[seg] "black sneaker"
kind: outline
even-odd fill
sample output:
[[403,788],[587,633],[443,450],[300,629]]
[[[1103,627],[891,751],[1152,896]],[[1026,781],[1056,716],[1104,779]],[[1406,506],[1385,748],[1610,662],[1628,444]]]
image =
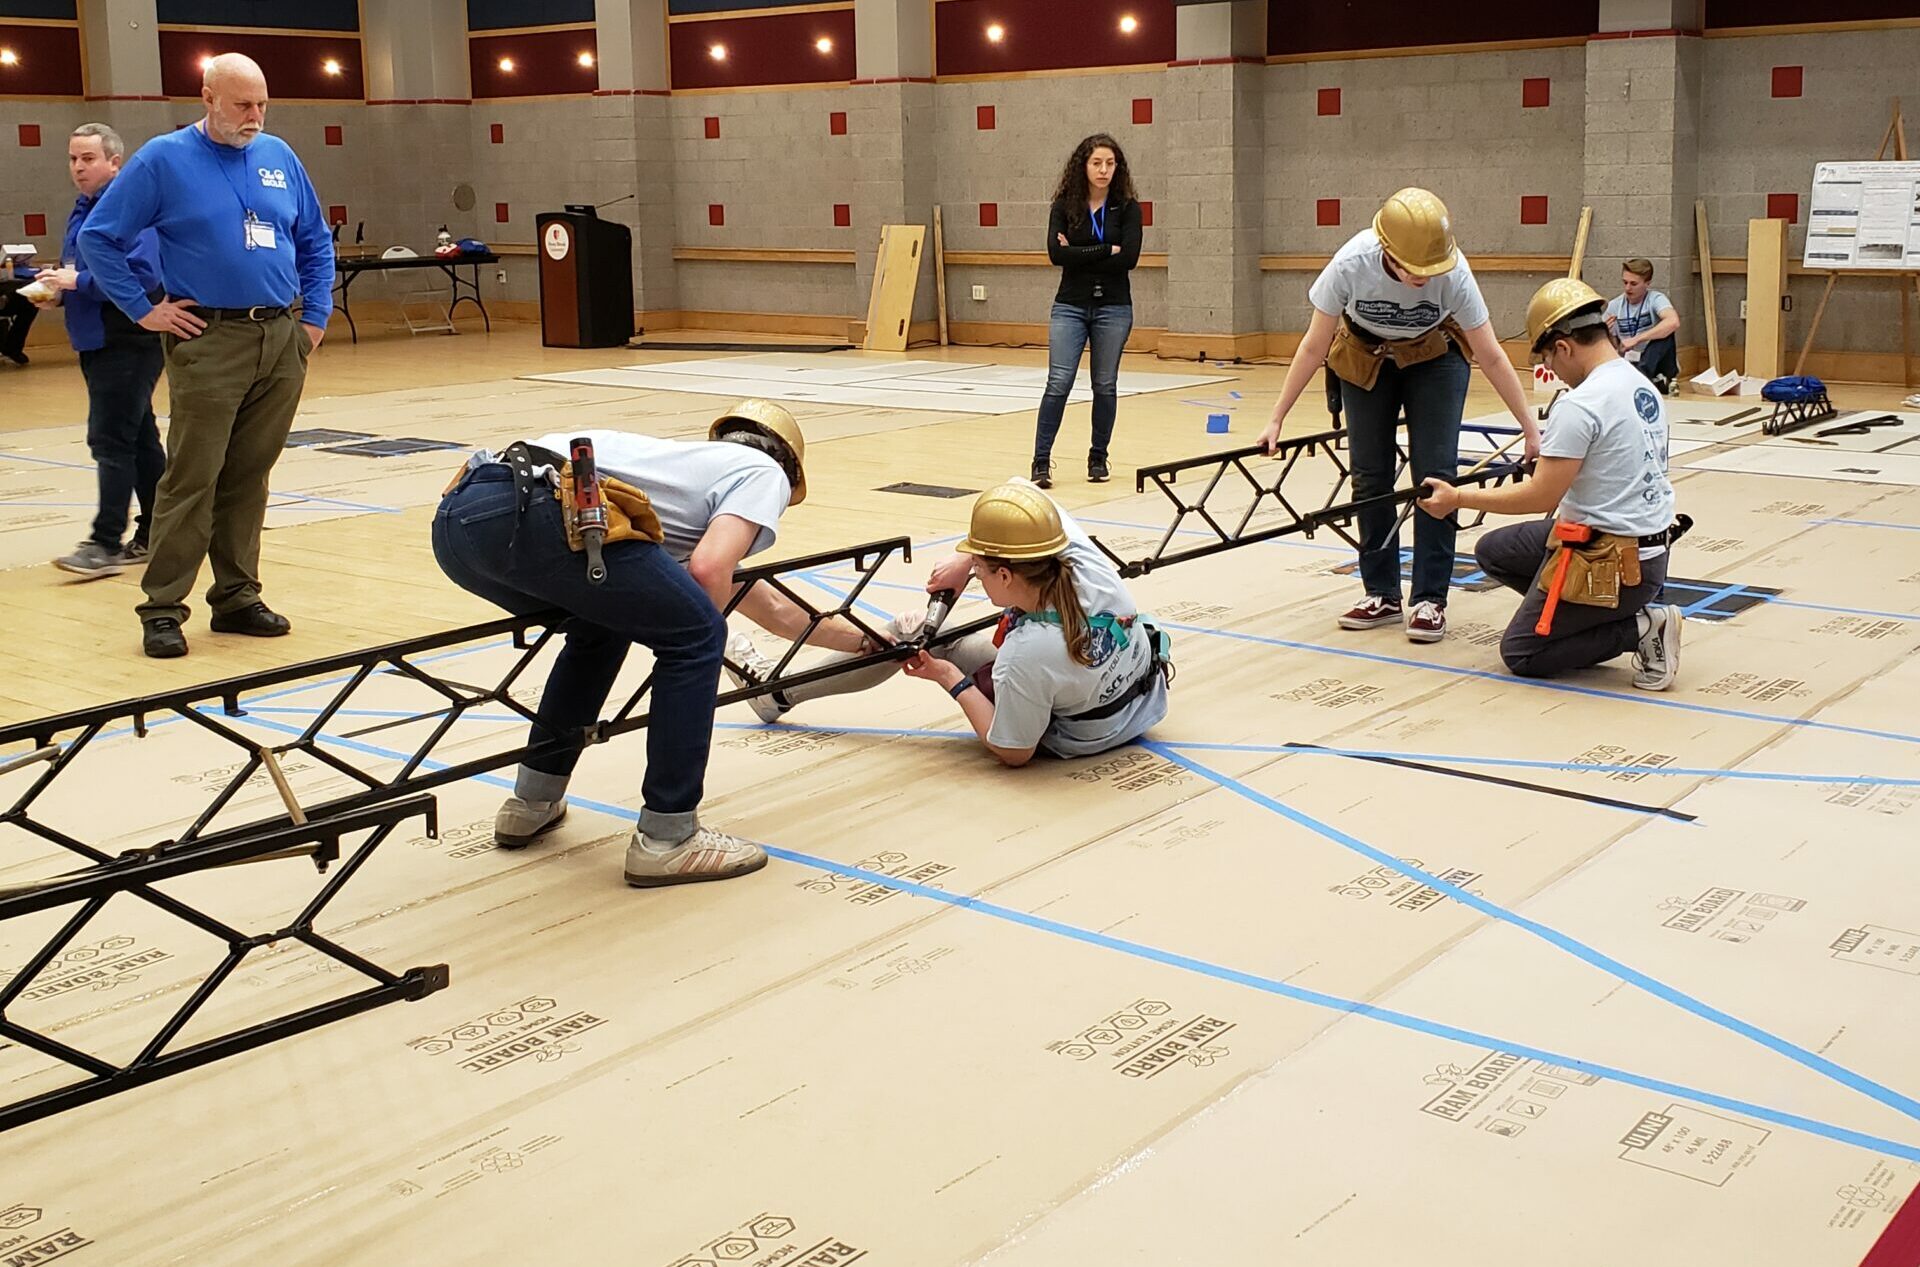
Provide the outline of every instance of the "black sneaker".
[[208,623],[214,632],[235,633],[258,637],[273,637],[282,636],[290,632],[291,624],[286,618],[272,611],[261,601],[235,611],[213,615]]
[[1052,486],[1051,473],[1051,464],[1049,460],[1037,458],[1032,463],[1031,481],[1041,489],[1047,489]]
[[168,615],[143,619],[143,649],[146,656],[153,658],[176,658],[187,654],[188,646],[178,620]]
[[1103,458],[1090,458],[1088,464],[1088,478],[1091,483],[1101,483],[1108,482],[1111,478],[1108,462]]
[[120,561],[127,565],[143,565],[147,562],[150,552],[148,543],[141,540],[133,540],[126,544],[120,551]]

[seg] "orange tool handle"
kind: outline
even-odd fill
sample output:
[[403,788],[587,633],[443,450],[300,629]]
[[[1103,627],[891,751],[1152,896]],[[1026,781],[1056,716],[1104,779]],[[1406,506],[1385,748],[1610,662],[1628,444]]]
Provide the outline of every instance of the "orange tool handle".
[[1570,561],[1569,551],[1563,547],[1551,582],[1548,588],[1545,604],[1540,618],[1535,627],[1536,635],[1543,637],[1549,636],[1553,619],[1558,607]]

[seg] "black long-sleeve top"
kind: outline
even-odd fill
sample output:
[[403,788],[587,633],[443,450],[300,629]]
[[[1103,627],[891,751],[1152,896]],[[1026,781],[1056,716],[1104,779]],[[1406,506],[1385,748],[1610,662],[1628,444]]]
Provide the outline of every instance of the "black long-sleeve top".
[[[1105,241],[1096,236],[1091,216],[1083,213],[1078,227],[1069,229],[1067,209],[1056,202],[1051,211],[1046,239],[1049,259],[1063,271],[1055,301],[1082,307],[1132,304],[1129,273],[1138,263],[1142,240],[1142,216],[1138,202],[1116,203],[1110,199],[1104,217]],[[1057,238],[1064,233],[1069,243],[1062,247]],[[1115,244],[1121,248],[1117,254],[1111,249]]]

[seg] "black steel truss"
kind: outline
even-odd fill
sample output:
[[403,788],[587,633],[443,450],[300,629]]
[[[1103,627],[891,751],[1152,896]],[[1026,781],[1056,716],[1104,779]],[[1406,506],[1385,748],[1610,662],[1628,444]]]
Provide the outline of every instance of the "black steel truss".
[[[1295,535],[1313,536],[1320,529],[1331,531],[1359,551],[1363,547],[1354,529],[1359,514],[1377,507],[1413,506],[1420,489],[1408,486],[1376,497],[1352,499],[1352,469],[1345,451],[1346,431],[1335,429],[1281,440],[1272,454],[1257,445],[1140,468],[1136,476],[1136,491],[1143,492],[1151,482],[1173,503],[1176,515],[1149,556],[1126,561],[1095,539],[1125,578],[1137,577],[1167,565],[1205,557],[1236,548]],[[1285,487],[1290,476],[1307,460],[1329,462],[1336,477],[1325,498],[1306,503],[1288,495]],[[1523,479],[1528,471],[1524,462],[1493,462],[1455,478],[1456,485],[1490,485]],[[1223,486],[1252,496],[1245,506],[1229,515],[1218,515],[1207,504]],[[1181,549],[1171,548],[1183,528],[1193,531],[1190,520],[1204,526],[1214,539]],[[1252,522],[1262,509],[1277,509],[1287,515],[1287,521],[1253,529]],[[1181,493],[1180,482],[1205,477],[1204,486],[1191,499]],[[1399,450],[1394,484],[1410,465],[1404,444]],[[1258,473],[1252,463],[1271,459],[1278,464]]]
[[[424,815],[429,837],[437,828],[431,789],[578,745],[597,743],[648,726],[651,672],[608,718],[570,735],[543,725],[511,692],[547,645],[564,632],[569,613],[546,610],[194,687],[178,689],[0,728],[0,774],[46,766],[0,814],[0,823],[66,850],[84,863],[82,869],[0,887],[0,921],[72,905],[78,909],[0,991],[0,1037],[72,1065],[87,1076],[70,1086],[0,1106],[1,1130],[396,1000],[421,998],[447,983],[446,965],[390,973],[314,932],[313,921],[400,821]],[[129,893],[226,942],[230,952],[132,1061],[118,1066],[7,1018],[7,1009],[116,893]],[[36,807],[81,755],[120,725],[144,738],[155,717],[179,719],[237,748],[245,756],[230,774],[209,784],[208,802],[176,837],[115,855],[37,816]],[[729,615],[753,584],[765,584],[807,613],[806,629],[765,680],[718,694],[719,706],[910,656],[920,644],[894,645],[859,613],[862,596],[889,558],[911,559],[910,541],[897,538],[739,571]],[[375,984],[355,994],[174,1051],[167,1046],[250,950],[285,940],[296,940],[370,977]],[[358,831],[369,835],[292,923],[264,933],[245,933],[151,887],[157,881],[214,867],[309,855],[322,872],[342,855],[341,839]],[[376,727],[431,722],[429,730],[398,756],[375,749],[369,762],[349,737],[327,732],[360,688],[379,673],[421,684],[445,702],[438,708]],[[303,685],[332,693],[296,737],[268,744],[236,728],[251,699]],[[506,708],[528,723],[524,744],[444,764],[432,757],[463,717],[481,707]],[[883,646],[872,654],[805,670],[792,668],[806,637],[834,617],[846,619]],[[503,643],[515,653],[489,686],[457,682],[435,669],[438,653]],[[298,803],[280,762],[297,753],[358,785],[341,795],[309,805]],[[210,825],[263,770],[282,799],[283,812],[215,831]],[[806,572],[850,566],[857,575],[837,604],[822,605],[794,586]],[[928,645],[944,645],[994,623],[992,617],[943,629]]]

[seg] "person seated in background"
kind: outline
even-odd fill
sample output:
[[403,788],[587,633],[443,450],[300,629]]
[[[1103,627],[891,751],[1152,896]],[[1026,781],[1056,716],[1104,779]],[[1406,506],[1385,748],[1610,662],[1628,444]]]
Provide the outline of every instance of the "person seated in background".
[[19,288],[36,277],[39,272],[30,265],[31,254],[10,253],[7,258],[11,263],[11,276],[14,284],[0,287],[0,362],[26,366],[30,361],[24,349],[27,336],[37,315],[36,305],[19,293]]
[[1676,335],[1681,323],[1678,313],[1666,295],[1650,286],[1655,272],[1652,263],[1643,257],[1625,261],[1622,274],[1622,294],[1607,303],[1606,322],[1620,341],[1622,355],[1665,394],[1676,393],[1680,377]]

